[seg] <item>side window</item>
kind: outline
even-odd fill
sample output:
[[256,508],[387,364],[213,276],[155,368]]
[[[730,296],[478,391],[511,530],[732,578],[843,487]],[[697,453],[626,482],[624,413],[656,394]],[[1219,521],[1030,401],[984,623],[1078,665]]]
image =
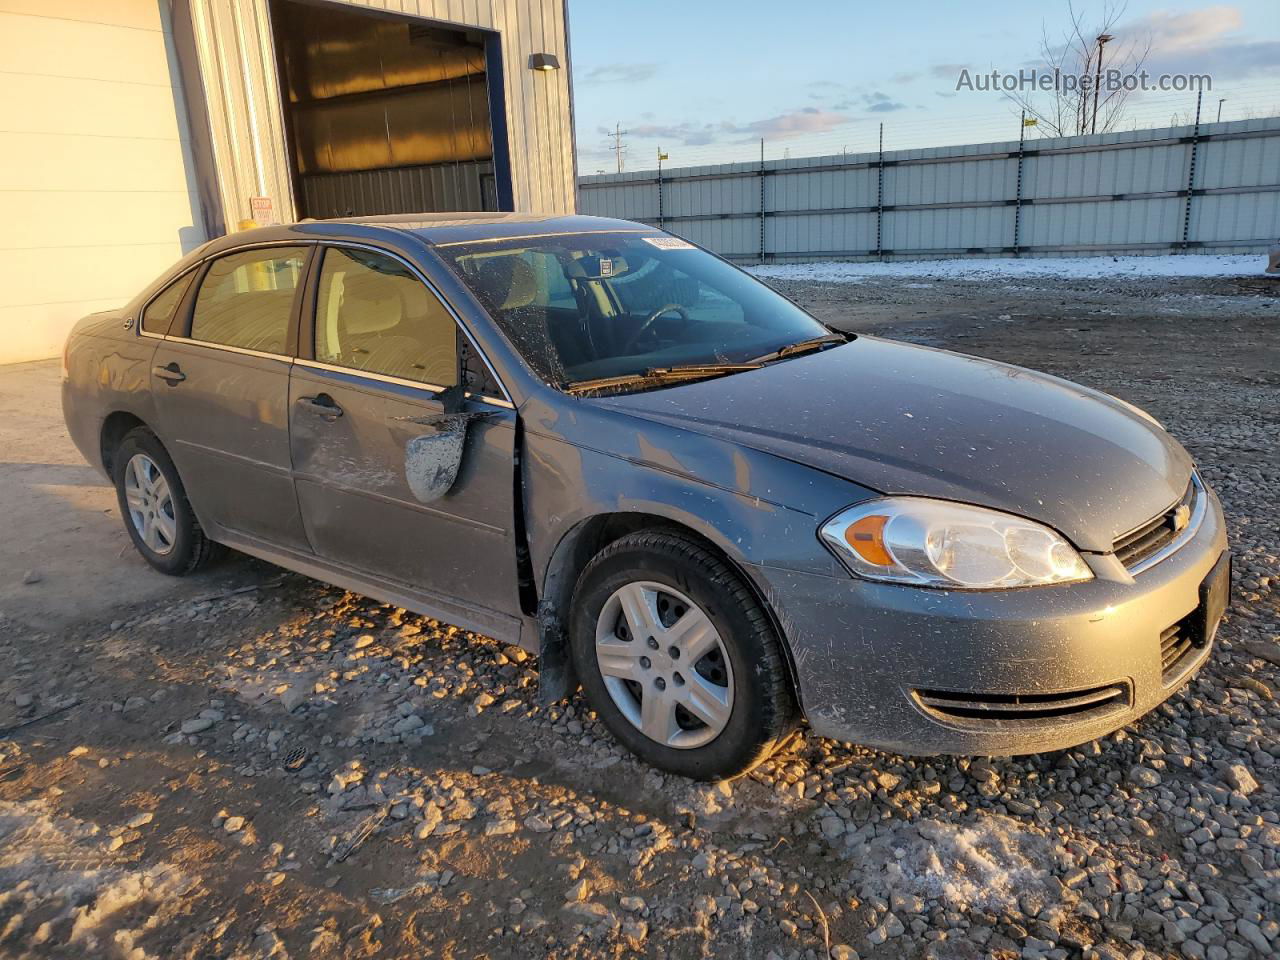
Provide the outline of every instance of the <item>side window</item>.
[[175,313],[193,279],[195,272],[191,271],[173,282],[152,300],[143,311],[141,319],[141,329],[147,333],[163,336],[168,332]]
[[315,323],[315,358],[324,362],[441,387],[458,385],[457,331],[452,316],[431,291],[400,262],[388,256],[370,251],[333,247],[325,250],[319,283]]
[[273,247],[227,255],[215,261],[204,276],[196,298],[190,335],[192,339],[276,354],[286,354],[294,293],[300,282],[307,251],[305,247]]

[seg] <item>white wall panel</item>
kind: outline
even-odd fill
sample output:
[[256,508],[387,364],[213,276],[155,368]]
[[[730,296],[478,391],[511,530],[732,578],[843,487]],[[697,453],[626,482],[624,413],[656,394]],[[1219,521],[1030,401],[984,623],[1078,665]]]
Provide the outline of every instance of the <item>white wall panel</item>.
[[188,129],[171,68],[172,34],[157,0],[0,0],[0,101],[4,106],[0,137],[0,363],[48,357],[59,353],[69,327],[85,313],[121,305],[184,253],[206,239],[190,177]]

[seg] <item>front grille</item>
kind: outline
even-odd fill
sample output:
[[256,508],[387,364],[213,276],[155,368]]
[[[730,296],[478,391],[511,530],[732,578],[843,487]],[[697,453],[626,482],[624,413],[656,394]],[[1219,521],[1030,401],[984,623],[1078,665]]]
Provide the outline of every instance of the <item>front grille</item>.
[[1113,545],[1115,555],[1127,569],[1133,568],[1175,540],[1186,526],[1185,521],[1180,528],[1177,521],[1180,510],[1187,519],[1194,512],[1197,498],[1197,488],[1193,478],[1181,499],[1167,510],[1136,529],[1116,539]]
[[990,728],[1017,728],[1031,724],[1089,719],[1128,708],[1130,700],[1128,684],[1118,682],[1089,689],[1049,694],[977,694],[928,690],[915,690],[916,699],[925,710],[945,720]]

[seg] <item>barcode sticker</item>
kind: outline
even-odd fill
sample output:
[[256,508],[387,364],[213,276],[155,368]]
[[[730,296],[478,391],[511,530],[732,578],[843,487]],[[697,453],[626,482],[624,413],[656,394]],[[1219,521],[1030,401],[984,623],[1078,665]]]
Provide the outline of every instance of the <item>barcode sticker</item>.
[[694,245],[682,239],[672,236],[650,237],[647,236],[640,239],[660,249],[695,249]]

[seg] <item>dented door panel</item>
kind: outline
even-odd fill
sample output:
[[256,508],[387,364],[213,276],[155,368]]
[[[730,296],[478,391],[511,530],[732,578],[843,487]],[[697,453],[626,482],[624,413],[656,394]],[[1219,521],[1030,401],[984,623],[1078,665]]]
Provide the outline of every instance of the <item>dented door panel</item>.
[[440,396],[424,388],[376,381],[354,373],[296,365],[290,387],[291,447],[298,500],[309,540],[319,557],[433,593],[465,598],[471,603],[504,613],[518,614],[515,550],[512,519],[515,416],[512,410],[468,400],[460,414],[447,412]]

